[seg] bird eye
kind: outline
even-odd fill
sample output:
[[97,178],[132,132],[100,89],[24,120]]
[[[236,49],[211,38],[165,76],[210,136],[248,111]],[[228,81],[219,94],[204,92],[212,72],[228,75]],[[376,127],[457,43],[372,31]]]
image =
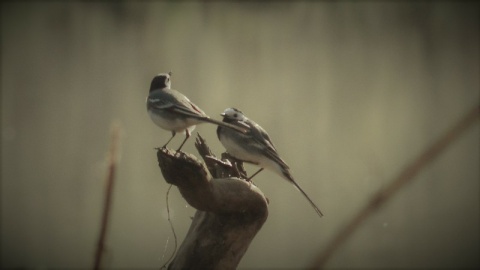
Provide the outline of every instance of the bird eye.
[[233,116],[236,118],[238,115],[236,112]]

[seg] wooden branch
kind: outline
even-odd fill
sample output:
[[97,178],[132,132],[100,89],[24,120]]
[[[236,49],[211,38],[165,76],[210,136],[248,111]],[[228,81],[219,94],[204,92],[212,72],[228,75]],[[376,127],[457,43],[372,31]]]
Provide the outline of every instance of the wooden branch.
[[[254,185],[231,175],[238,175],[237,162],[227,160],[218,160],[208,148],[202,137],[198,136],[196,144],[197,148],[208,165],[201,163],[195,156],[181,152],[177,153],[166,148],[158,149],[157,154],[158,163],[166,182],[177,186],[181,194],[190,205],[198,210],[193,219],[189,230],[174,259],[168,268],[175,269],[193,268],[198,269],[235,269],[246,251],[249,245],[266,220],[268,215],[267,200],[262,192]],[[224,178],[213,178],[211,174],[224,176]]]

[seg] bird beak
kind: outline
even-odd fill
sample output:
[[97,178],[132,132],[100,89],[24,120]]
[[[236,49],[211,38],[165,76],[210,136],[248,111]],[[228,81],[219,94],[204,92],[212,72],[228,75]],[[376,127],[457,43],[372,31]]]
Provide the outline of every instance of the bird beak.
[[225,113],[223,113],[219,114],[223,117],[225,116]]

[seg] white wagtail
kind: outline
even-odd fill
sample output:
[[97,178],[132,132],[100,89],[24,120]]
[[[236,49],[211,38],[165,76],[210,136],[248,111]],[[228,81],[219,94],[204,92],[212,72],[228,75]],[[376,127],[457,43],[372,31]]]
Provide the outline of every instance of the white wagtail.
[[241,132],[245,132],[245,129],[242,129],[233,125],[212,119],[197,106],[190,101],[186,96],[175,90],[171,89],[171,72],[167,73],[161,73],[154,77],[151,83],[149,94],[146,101],[147,110],[150,117],[155,124],[164,129],[172,132],[172,136],[163,147],[164,149],[178,132],[186,132],[186,137],[176,152],[180,150],[195,128],[195,125],[205,122],[211,123],[235,129]]
[[217,135],[220,141],[226,149],[229,154],[236,158],[245,162],[257,165],[261,168],[246,180],[249,181],[265,168],[275,172],[293,184],[306,198],[319,216],[323,216],[322,212],[296,182],[290,173],[288,165],[281,159],[267,132],[259,125],[245,116],[240,110],[233,108],[228,108],[221,114],[224,122],[248,129],[246,133],[241,133],[231,129],[226,129],[221,126],[217,127]]

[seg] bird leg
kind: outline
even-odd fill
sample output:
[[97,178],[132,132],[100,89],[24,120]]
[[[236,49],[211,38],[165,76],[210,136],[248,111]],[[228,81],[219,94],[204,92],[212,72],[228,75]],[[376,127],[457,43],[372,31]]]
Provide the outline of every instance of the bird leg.
[[186,135],[184,140],[180,146],[177,150],[178,153],[183,146],[187,140],[190,136],[191,134],[189,130],[187,128],[185,131]]
[[173,138],[174,136],[175,138],[176,132],[172,131],[172,136],[167,142],[163,147],[162,145],[162,148],[166,148],[166,147],[168,144]]
[[245,180],[248,182],[251,182],[251,179],[259,173],[265,169],[263,168],[261,168],[251,176]]

